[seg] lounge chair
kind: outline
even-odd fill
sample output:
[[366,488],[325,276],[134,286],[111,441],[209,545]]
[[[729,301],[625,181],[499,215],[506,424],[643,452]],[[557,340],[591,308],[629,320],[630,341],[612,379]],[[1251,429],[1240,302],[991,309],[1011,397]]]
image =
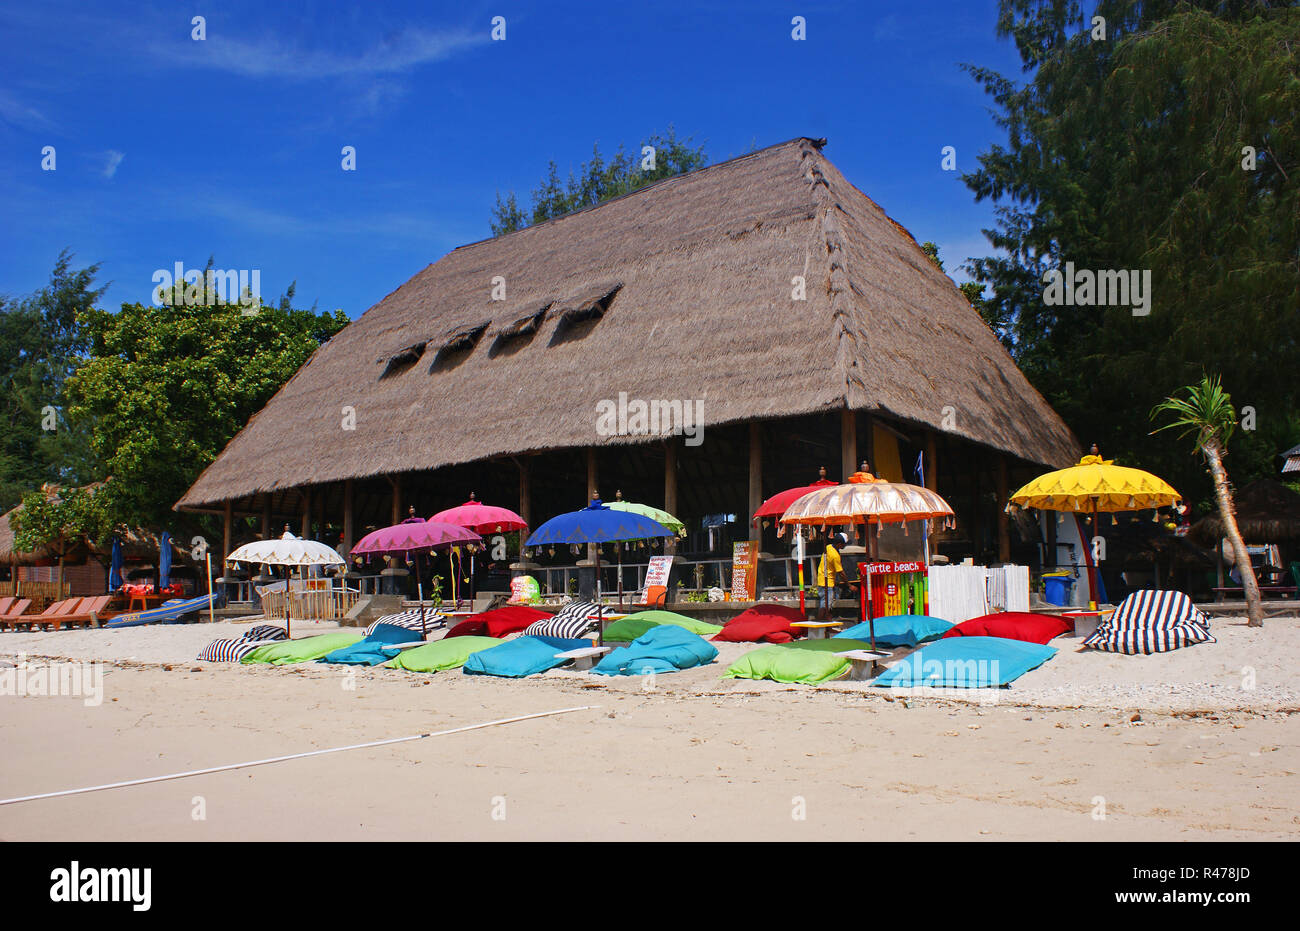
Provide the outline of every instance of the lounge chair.
[[10,598],[2,600],[9,602],[7,605],[0,605],[0,619],[7,618],[15,618],[24,614],[31,604],[31,599],[26,599]]
[[8,613],[11,606],[17,599],[13,597],[0,597],[0,616],[3,616]]
[[17,616],[10,615],[0,618],[0,626],[11,629],[25,627],[30,630],[38,626],[43,627],[48,624],[55,624],[62,618],[74,614],[84,598],[69,598],[50,604],[43,612],[36,614]]

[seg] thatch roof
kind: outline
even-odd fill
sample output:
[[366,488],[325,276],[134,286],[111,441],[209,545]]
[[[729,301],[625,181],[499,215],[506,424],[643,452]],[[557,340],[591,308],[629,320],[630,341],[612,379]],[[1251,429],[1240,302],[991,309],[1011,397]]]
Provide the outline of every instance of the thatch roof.
[[[1247,544],[1278,543],[1300,540],[1300,495],[1283,484],[1271,479],[1259,479],[1237,490],[1234,497],[1238,527]],[[1191,536],[1206,545],[1212,546],[1224,536],[1222,521],[1216,511],[1198,520],[1191,528]]]
[[[33,552],[15,551],[16,530],[11,519],[23,509],[21,504],[0,515],[0,565],[16,564],[23,565],[33,565],[55,557],[48,548]],[[147,530],[128,529],[118,534],[123,550],[124,558],[128,561],[156,559],[161,541],[159,535]],[[111,546],[96,547],[83,540],[66,555],[73,561],[79,562],[88,556],[95,555],[106,558],[111,551]],[[53,485],[44,485],[41,490],[49,497],[57,498],[64,489]],[[104,483],[97,482],[81,487],[92,494]],[[182,549],[173,541],[173,553],[178,556],[185,556],[189,552]]]
[[[840,409],[871,410],[940,430],[951,406],[954,433],[1035,463],[1060,467],[1077,460],[1079,444],[949,279],[935,267],[909,234],[840,174],[813,140],[800,138],[653,185],[585,210],[460,248],[424,269],[326,343],[232,441],[177,505],[196,507],[288,487],[434,468],[508,454],[646,440],[642,437],[599,437],[595,405],[604,398],[703,400],[707,427]],[[807,301],[791,301],[793,277],[807,279]],[[340,430],[345,405],[356,409],[356,430]],[[496,276],[505,280],[506,300],[491,300]]]

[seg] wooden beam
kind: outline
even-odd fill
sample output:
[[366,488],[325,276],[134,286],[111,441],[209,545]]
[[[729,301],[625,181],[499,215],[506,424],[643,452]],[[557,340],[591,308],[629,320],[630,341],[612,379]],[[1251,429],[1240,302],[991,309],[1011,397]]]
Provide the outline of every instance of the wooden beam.
[[531,485],[530,462],[525,456],[514,458],[519,472],[519,514],[532,529],[531,492]]
[[[677,457],[677,441],[675,437],[667,440],[664,445],[665,453],[664,478],[664,510],[676,517],[678,512]],[[677,550],[677,542],[678,538],[675,536],[666,541],[665,550],[666,555],[675,555]]]
[[309,538],[311,529],[311,503],[312,493],[310,487],[304,487],[302,490],[301,531],[302,538]]
[[[586,452],[587,492],[588,501],[598,496],[598,463],[595,447],[587,447]],[[594,562],[597,557],[597,545],[590,542],[587,546],[587,559]]]
[[1009,496],[1007,459],[1005,454],[999,453],[997,457],[997,491],[998,523],[998,557],[1000,562],[1006,563],[1011,561],[1010,517],[1006,510]]
[[344,481],[343,499],[342,546],[343,551],[342,556],[347,560],[354,542],[354,487],[352,478]]
[[271,538],[272,510],[271,497],[269,493],[265,496],[261,519],[261,536],[263,540]]
[[223,568],[222,574],[224,575],[224,564],[225,559],[233,550],[232,545],[233,523],[233,501],[229,500],[224,502],[223,523],[223,536],[222,559],[220,564]]
[[391,525],[396,525],[403,519],[401,511],[402,485],[401,474],[387,477],[392,490]]
[[847,482],[849,477],[857,468],[857,446],[856,415],[853,410],[846,408],[841,410],[841,482]]

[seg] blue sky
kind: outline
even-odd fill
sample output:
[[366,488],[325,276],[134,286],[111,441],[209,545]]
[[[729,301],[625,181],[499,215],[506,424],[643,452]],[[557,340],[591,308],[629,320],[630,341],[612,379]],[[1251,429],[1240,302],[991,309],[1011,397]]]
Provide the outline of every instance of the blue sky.
[[[800,135],[828,137],[825,153],[849,179],[920,239],[937,241],[950,274],[969,256],[988,253],[981,229],[992,224],[992,206],[976,203],[956,173],[940,170],[940,149],[952,144],[960,171],[972,169],[977,153],[1001,138],[982,92],[958,65],[967,61],[1020,75],[1013,45],[994,36],[995,0],[816,3],[478,3],[195,3],[7,3],[0,15],[0,293],[23,295],[43,285],[59,249],[72,248],[79,264],[102,261],[107,307],[148,298],[155,269],[203,266],[211,254],[218,269],[261,269],[262,295],[270,301],[296,278],[296,304],[358,315],[452,247],[485,238],[496,191],[517,190],[524,201],[553,157],[564,174],[590,156],[595,141],[606,154],[668,127],[703,144],[713,163]],[[506,17],[506,41],[490,41],[491,19]],[[793,15],[806,17],[807,41],[791,40]],[[343,172],[340,151],[354,145],[358,170]],[[55,146],[56,171],[42,171],[42,147]],[[191,39],[194,15],[206,17],[206,40]]]

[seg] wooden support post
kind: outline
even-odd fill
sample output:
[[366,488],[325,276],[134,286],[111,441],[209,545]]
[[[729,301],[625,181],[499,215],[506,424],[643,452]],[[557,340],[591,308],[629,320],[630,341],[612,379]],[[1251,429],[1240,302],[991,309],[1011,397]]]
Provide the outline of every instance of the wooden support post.
[[925,480],[926,487],[932,490],[937,490],[937,449],[938,445],[936,436],[933,431],[927,431],[927,446]]
[[310,538],[311,526],[311,499],[312,495],[310,487],[305,486],[302,490],[301,535],[304,539]]
[[[664,510],[673,515],[678,517],[677,456],[677,442],[675,438],[670,438],[665,443],[664,492]],[[674,536],[665,542],[665,555],[675,555],[677,551],[678,537]]]
[[749,465],[748,508],[745,518],[750,525],[749,539],[757,543],[761,543],[762,534],[760,525],[750,522],[753,514],[757,511],[762,502],[762,448],[761,429],[759,424],[750,422],[749,427]]
[[527,458],[522,456],[515,459],[519,472],[519,514],[531,529],[533,526],[531,506],[531,484],[530,463]]
[[265,498],[261,519],[261,538],[264,540],[269,539],[272,533],[271,528],[272,517],[271,506],[271,496],[268,491]]
[[342,555],[345,560],[350,560],[349,554],[354,542],[354,487],[352,478],[344,481],[343,498],[342,545]]
[[997,457],[998,557],[1001,563],[1009,563],[1011,558],[1010,517],[1006,510],[1008,503],[1009,492],[1008,483],[1008,468],[1005,454],[999,453]]
[[856,417],[855,412],[850,409],[846,408],[841,411],[841,483],[847,482],[849,477],[857,468],[857,450]]
[[[587,504],[593,498],[598,497],[598,465],[595,447],[588,447],[586,451],[587,493]],[[587,558],[593,561],[597,560],[597,545],[590,542],[587,546]]]
[[221,568],[224,575],[225,558],[233,551],[232,541],[233,529],[233,503],[230,499],[223,503],[223,539]]
[[402,489],[401,474],[387,477],[392,490],[391,525],[396,525],[403,519],[401,508]]
[[326,486],[322,486],[319,491],[314,497],[314,501],[316,508],[316,533],[322,537],[326,537],[326,515],[325,511],[326,493]]

